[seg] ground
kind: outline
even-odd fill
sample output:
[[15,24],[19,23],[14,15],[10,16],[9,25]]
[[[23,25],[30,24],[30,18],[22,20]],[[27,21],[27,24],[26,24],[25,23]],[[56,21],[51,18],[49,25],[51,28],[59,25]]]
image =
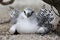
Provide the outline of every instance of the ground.
[[0,40],[60,40],[60,38],[56,35],[47,35],[43,36],[35,34],[23,34],[21,35],[0,35]]

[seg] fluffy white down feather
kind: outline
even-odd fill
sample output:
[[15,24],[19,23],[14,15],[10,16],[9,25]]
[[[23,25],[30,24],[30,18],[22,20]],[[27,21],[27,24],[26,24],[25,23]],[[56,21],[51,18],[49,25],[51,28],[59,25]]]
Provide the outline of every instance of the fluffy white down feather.
[[[39,26],[38,28],[37,23],[38,25],[35,15],[32,16],[28,18],[23,14],[25,13],[21,13],[19,16],[17,24],[17,31],[20,33],[34,33],[38,30]],[[22,19],[22,17],[23,17],[23,18]]]

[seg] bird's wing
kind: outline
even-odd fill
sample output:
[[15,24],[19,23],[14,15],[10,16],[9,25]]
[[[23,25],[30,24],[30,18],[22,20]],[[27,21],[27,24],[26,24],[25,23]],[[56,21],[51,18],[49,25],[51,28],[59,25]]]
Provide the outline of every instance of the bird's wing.
[[51,17],[53,15],[51,10],[49,10],[45,9],[45,5],[44,4],[37,15],[37,19],[40,26],[41,26],[47,22],[50,22],[55,18]]
[[20,10],[16,9],[15,8],[10,6],[10,14],[9,12],[10,16],[10,20],[12,21],[12,24],[16,23],[18,17],[20,13]]
[[11,17],[18,17],[19,13],[20,15],[20,10],[16,9],[13,7],[9,6],[10,10],[10,13],[9,13]]

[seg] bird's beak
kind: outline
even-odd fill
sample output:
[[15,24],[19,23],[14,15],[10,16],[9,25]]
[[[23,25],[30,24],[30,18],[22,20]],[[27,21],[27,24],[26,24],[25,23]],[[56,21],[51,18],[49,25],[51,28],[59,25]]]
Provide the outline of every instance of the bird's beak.
[[26,16],[27,16],[27,18],[31,16],[29,12]]

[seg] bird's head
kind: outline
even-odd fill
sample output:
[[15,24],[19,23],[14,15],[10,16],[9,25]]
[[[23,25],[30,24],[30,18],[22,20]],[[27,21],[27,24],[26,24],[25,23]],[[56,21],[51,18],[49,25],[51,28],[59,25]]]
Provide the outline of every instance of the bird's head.
[[31,16],[32,16],[32,15],[34,12],[34,10],[30,8],[25,8],[24,11],[24,15],[28,17],[27,18]]

